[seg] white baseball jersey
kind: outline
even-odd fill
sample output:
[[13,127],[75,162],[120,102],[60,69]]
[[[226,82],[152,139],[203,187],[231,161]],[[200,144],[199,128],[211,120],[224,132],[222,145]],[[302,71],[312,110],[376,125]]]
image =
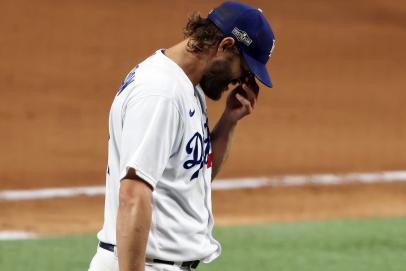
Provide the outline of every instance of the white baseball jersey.
[[98,234],[99,241],[116,244],[116,221],[119,202],[119,191],[120,181],[126,174],[129,168],[134,168],[137,175],[153,187],[152,218],[146,253],[148,258],[175,261],[201,260],[205,262],[210,262],[220,255],[221,249],[220,245],[212,236],[213,221],[211,201],[211,151],[206,102],[204,94],[199,85],[195,87],[181,68],[164,54],[161,49],[135,67],[127,76],[115,98],[111,108],[109,119],[108,168],[106,176],[106,192],[104,222],[103,228]]

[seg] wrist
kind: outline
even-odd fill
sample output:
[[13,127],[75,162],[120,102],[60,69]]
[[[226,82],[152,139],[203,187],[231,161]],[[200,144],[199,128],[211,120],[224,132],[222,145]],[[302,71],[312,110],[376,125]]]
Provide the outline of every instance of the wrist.
[[221,117],[221,121],[223,126],[226,125],[230,127],[231,128],[235,127],[237,124],[239,119],[238,119],[234,117],[233,116],[232,112],[225,110],[222,115]]

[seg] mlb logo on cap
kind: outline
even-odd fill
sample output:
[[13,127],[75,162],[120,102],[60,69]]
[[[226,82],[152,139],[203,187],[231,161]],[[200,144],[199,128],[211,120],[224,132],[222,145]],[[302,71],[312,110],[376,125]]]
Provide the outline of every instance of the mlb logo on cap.
[[209,13],[208,18],[210,20],[226,35],[234,38],[239,49],[252,73],[257,77],[257,79],[267,86],[272,88],[272,82],[266,68],[266,64],[270,57],[275,45],[275,36],[268,22],[264,16],[261,9],[259,9],[247,4],[238,2],[225,2],[218,7],[215,8]]

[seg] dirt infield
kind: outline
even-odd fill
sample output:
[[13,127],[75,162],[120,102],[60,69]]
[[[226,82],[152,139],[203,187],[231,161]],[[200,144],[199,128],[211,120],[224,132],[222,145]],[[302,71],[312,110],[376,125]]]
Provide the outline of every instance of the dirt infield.
[[[239,124],[230,158],[220,177],[263,176],[290,174],[378,171],[404,169],[406,164],[406,76],[406,2],[392,0],[320,1],[251,1],[261,8],[270,19],[278,41],[269,68],[275,86],[273,90],[261,88],[259,102],[254,114]],[[169,46],[182,39],[181,30],[188,14],[197,9],[204,14],[221,1],[121,1],[103,0],[97,1],[1,0],[0,32],[2,36],[0,46],[0,189],[77,186],[103,184],[107,157],[107,120],[110,104],[122,79],[133,66],[157,49]],[[339,217],[405,215],[405,184],[378,184],[317,187],[273,188],[214,193],[215,210],[220,223],[284,221],[294,219],[321,219]],[[0,230],[13,228],[56,233],[93,231],[99,227],[103,205],[101,197],[88,198],[77,197],[69,199],[11,202],[1,202]],[[224,101],[208,104],[212,127],[224,106]]]
[[[213,193],[214,211],[217,225],[264,223],[281,222],[303,220],[321,220],[341,218],[361,218],[368,217],[401,216],[406,215],[406,183],[387,183],[385,184],[360,184],[321,186],[319,185],[294,187],[268,187],[257,189],[246,189],[227,191],[217,191]],[[19,230],[30,231],[45,234],[61,234],[95,232],[102,226],[104,197],[75,197],[45,200],[7,202],[0,200],[0,208],[2,212],[0,223],[0,230]]]

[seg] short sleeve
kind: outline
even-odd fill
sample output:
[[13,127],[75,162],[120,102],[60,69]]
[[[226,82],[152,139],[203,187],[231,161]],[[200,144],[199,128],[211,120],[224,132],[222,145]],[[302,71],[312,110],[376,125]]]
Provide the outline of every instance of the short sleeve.
[[170,98],[161,96],[147,96],[130,103],[125,110],[124,114],[120,152],[120,180],[124,178],[130,168],[134,168],[138,177],[150,184],[154,188],[162,176],[164,170],[168,162],[181,127],[180,115],[175,104]]

